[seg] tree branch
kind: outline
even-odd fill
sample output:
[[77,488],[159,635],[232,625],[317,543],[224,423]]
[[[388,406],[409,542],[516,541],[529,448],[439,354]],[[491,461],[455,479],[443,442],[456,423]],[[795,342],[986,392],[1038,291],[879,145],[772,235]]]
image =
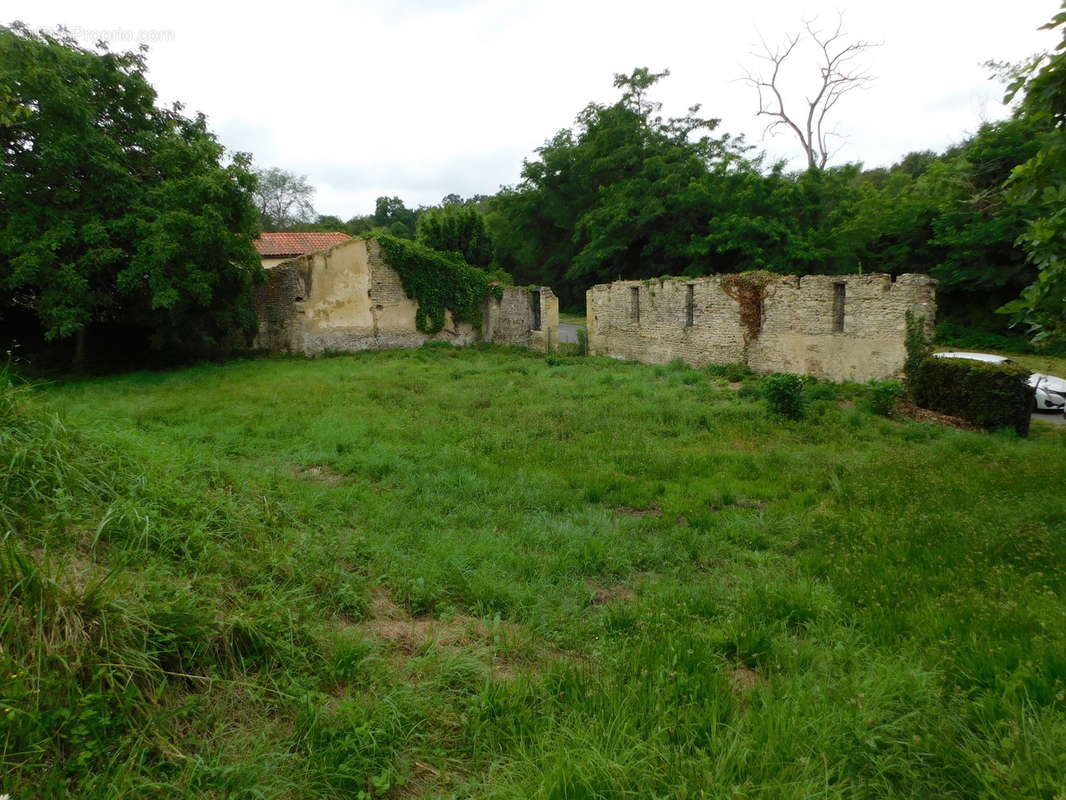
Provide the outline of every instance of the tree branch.
[[[810,169],[824,169],[832,154],[828,146],[828,137],[840,135],[826,129],[826,119],[845,93],[870,85],[874,78],[867,72],[854,67],[853,62],[871,48],[881,44],[860,40],[845,44],[844,17],[840,12],[835,30],[829,35],[814,27],[814,20],[804,20],[804,32],[786,36],[782,44],[772,49],[760,35],[761,52],[753,52],[752,56],[770,64],[768,78],[762,72],[754,73],[746,69],[743,80],[756,89],[758,104],[757,116],[768,116],[773,119],[764,130],[764,136],[783,125],[792,130],[801,144]],[[783,65],[800,43],[810,40],[818,50],[820,81],[813,95],[805,98],[806,106],[805,120],[797,120],[786,111],[785,101],[779,86]]]

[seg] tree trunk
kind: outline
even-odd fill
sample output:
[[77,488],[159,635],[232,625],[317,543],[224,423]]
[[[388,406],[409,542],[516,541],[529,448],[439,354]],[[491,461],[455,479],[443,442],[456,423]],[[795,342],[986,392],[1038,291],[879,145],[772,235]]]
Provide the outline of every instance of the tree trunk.
[[75,337],[73,360],[73,365],[74,369],[79,371],[84,369],[86,360],[87,336],[87,327],[84,326],[76,332]]

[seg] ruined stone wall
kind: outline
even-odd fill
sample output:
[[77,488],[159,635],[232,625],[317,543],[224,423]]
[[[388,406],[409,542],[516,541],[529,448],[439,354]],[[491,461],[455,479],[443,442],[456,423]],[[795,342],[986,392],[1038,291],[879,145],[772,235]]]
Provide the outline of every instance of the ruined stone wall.
[[259,326],[253,345],[256,349],[284,352],[293,350],[293,343],[299,336],[300,315],[296,300],[304,297],[307,292],[303,276],[297,268],[296,262],[291,261],[267,271],[267,281],[258,287],[255,302]]
[[487,299],[483,312],[483,327],[482,332],[484,340],[548,351],[558,349],[559,317],[558,299],[549,287],[499,287],[497,296],[491,296]]
[[[926,275],[911,274],[899,276],[894,282],[888,274],[838,276],[814,275],[780,280],[767,288],[761,334],[749,348],[748,362],[752,369],[762,372],[793,372],[840,380],[866,380],[899,376],[905,361],[905,314],[908,309],[925,319],[931,330],[936,315],[935,282]],[[843,316],[834,318],[834,296],[843,283]]]
[[[588,346],[591,355],[606,355],[648,363],[665,363],[680,357],[695,365],[743,361],[744,348],[737,303],[724,292],[717,276],[684,280],[623,281],[595,286],[586,292]],[[690,321],[689,308],[690,296],[692,312]]]
[[651,363],[663,363],[679,358],[695,366],[742,361],[758,372],[796,372],[836,380],[866,380],[897,375],[904,364],[905,313],[909,309],[932,325],[935,315],[935,282],[924,275],[902,275],[894,281],[887,275],[782,276],[770,280],[756,311],[755,331],[742,316],[736,285],[729,276],[645,281],[623,281],[591,287],[587,294],[589,353]]
[[[260,325],[253,346],[258,349],[314,355],[322,353],[419,346],[428,341],[447,341],[461,346],[482,339],[495,340],[492,335],[483,336],[469,323],[456,323],[450,312],[446,313],[444,328],[431,336],[416,329],[417,302],[406,295],[399,274],[386,263],[377,241],[355,238],[336,245],[332,248],[287,261],[268,270],[268,281],[259,288],[256,305]],[[505,294],[512,299],[504,305],[489,298],[486,317],[490,311],[501,341],[533,347],[549,341],[558,342],[558,305],[549,289],[541,295],[542,320],[553,326],[537,333],[521,326],[531,323],[530,290],[506,288]]]

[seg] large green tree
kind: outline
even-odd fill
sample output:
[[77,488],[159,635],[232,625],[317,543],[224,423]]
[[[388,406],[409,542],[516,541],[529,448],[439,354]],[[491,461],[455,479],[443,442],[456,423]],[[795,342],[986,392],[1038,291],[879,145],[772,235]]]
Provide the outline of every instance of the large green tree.
[[949,295],[968,295],[967,301],[985,299],[991,308],[1014,296],[1033,279],[1035,271],[1016,242],[1026,229],[1026,222],[1036,211],[1034,204],[1009,192],[1006,185],[1013,170],[1037,153],[1046,136],[1047,128],[1042,121],[1029,117],[1022,117],[984,126],[962,146],[931,167],[922,180],[925,193],[934,211],[930,244],[941,249],[940,258],[930,271]]
[[668,274],[698,275],[760,268],[778,271],[837,271],[843,267],[832,231],[853,192],[849,188],[855,167],[788,175],[779,164],[765,169],[760,159],[751,159],[742,140],[717,132],[718,120],[700,116],[697,105],[682,117],[664,118],[649,93],[666,74],[641,68],[614,78],[623,95],[612,105],[590,104],[580,114],[573,129],[563,129],[537,151],[538,158],[525,162],[518,186],[502,191],[490,207],[489,222],[500,264],[520,281],[552,284],[566,305],[580,305],[587,286],[620,278],[642,278]]
[[1014,172],[1010,185],[1017,198],[1036,207],[1020,240],[1031,262],[1039,269],[1035,279],[1016,300],[1003,307],[1016,323],[1025,324],[1035,340],[1066,342],[1066,2],[1063,8],[1045,28],[1063,30],[1063,37],[1055,53],[1018,76],[1009,90],[1009,97],[1022,93],[1019,115],[1046,122],[1052,129],[1039,151]]
[[682,271],[691,265],[688,237],[703,213],[693,202],[689,185],[707,175],[709,164],[739,159],[742,149],[727,136],[712,135],[719,121],[700,117],[696,106],[684,117],[663,119],[659,105],[648,98],[649,90],[666,75],[639,68],[628,74],[615,75],[615,87],[622,90],[621,99],[610,105],[591,103],[578,115],[574,129],[563,129],[537,150],[537,159],[525,161],[519,185],[501,192],[492,205],[488,220],[501,265],[520,281],[554,285],[566,304],[580,303],[585,288],[595,283],[620,277],[642,277]]
[[255,324],[250,290],[263,273],[252,243],[259,216],[251,199],[255,182],[247,156],[238,154],[226,164],[224,150],[209,131],[203,117],[187,118],[178,106],[162,110],[146,77],[145,53],[110,53],[103,47],[87,50],[68,37],[33,32],[18,24],[0,28],[0,305],[0,312],[31,311],[48,339],[75,338],[84,346],[86,331],[97,322],[116,321],[142,326],[156,344],[195,346]]
[[1047,136],[1048,126],[1035,118],[1023,117],[983,125],[976,134],[941,154],[914,153],[887,170],[880,169],[856,175],[857,198],[850,208],[840,207],[840,224],[835,227],[841,262],[851,270],[929,273],[940,281],[942,311],[988,325],[995,324],[994,309],[1016,295],[1036,274],[1016,242],[1036,208],[1008,191],[1006,184],[1013,170],[1036,153]]
[[487,269],[494,261],[494,248],[486,227],[484,216],[476,206],[463,204],[458,200],[451,200],[446,196],[443,206],[426,209],[419,214],[416,227],[416,241],[438,251],[459,253],[468,264]]
[[774,164],[766,171],[757,159],[727,171],[717,170],[698,185],[704,195],[702,224],[691,233],[691,251],[701,257],[693,262],[693,275],[711,272],[735,272],[760,269],[781,273],[836,273],[854,271],[839,235],[839,228],[854,212],[857,192],[854,179],[859,168],[850,166],[786,173],[781,164]]
[[371,219],[376,228],[398,238],[405,239],[414,239],[417,221],[418,211],[406,207],[402,199],[397,196],[380,196],[376,200],[374,213]]

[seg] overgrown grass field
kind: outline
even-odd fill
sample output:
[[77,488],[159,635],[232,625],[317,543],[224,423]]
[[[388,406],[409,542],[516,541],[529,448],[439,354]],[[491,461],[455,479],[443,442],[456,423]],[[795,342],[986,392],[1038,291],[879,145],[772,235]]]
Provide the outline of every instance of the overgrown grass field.
[[753,377],[738,383],[681,365],[659,367],[477,347],[369,353],[333,358],[252,360],[3,391],[0,395],[0,520],[6,533],[0,563],[1,790],[14,797],[142,798],[1061,798],[1066,796],[1066,430],[1036,423],[1029,439],[888,420],[867,412],[861,387],[812,386],[807,419],[792,422],[770,414]]

